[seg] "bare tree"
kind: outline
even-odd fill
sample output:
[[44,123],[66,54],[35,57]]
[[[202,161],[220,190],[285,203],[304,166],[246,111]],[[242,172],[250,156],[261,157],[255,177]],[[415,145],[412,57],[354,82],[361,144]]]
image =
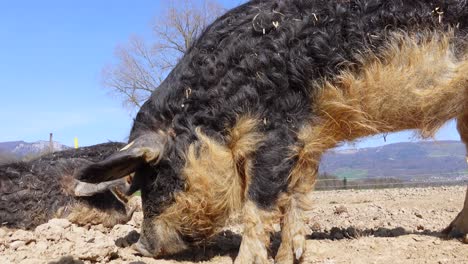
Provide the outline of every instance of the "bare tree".
[[220,4],[214,0],[191,1],[187,0],[171,0],[163,15],[153,21],[152,26],[153,40],[149,43],[137,36],[130,37],[128,44],[117,46],[116,52],[117,63],[103,68],[102,78],[104,86],[123,99],[123,103],[132,110],[139,107],[159,85],[173,67],[207,25],[219,15],[223,10]]

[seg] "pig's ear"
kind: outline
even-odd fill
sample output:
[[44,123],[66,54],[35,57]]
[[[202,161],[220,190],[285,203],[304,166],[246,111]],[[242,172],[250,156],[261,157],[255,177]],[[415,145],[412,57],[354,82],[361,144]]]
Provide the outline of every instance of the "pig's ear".
[[123,178],[115,180],[98,183],[92,183],[84,182],[74,179],[74,195],[77,197],[85,197],[92,196],[96,194],[105,192],[106,191],[111,191],[117,187],[121,192],[126,193],[130,189],[130,185],[126,178]]
[[136,171],[140,167],[145,164],[155,164],[159,162],[163,154],[167,144],[167,136],[161,133],[148,133],[139,137],[120,150],[103,161],[89,165],[78,172],[75,178],[78,180],[91,183],[96,183],[114,180],[124,177]]

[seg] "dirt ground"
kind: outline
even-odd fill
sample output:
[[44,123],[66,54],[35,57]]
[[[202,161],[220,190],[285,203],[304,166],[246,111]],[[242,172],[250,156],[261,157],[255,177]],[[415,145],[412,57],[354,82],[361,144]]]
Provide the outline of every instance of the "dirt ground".
[[[315,192],[315,209],[309,214],[309,225],[312,232],[308,238],[303,263],[468,263],[468,245],[456,239],[447,240],[442,237],[439,231],[448,225],[462,207],[466,186],[450,187],[413,188],[403,189],[323,191]],[[171,263],[190,263],[197,262],[217,264],[232,262],[237,253],[240,241],[239,227],[235,226],[223,233],[210,243],[164,260],[157,260],[134,255],[128,246],[138,239],[139,226],[142,219],[142,212],[137,212],[129,223],[109,229],[100,226],[80,227],[61,219],[53,219],[47,223],[39,226],[33,231],[0,229],[0,263]],[[275,234],[270,252],[275,254],[279,244],[279,234]]]

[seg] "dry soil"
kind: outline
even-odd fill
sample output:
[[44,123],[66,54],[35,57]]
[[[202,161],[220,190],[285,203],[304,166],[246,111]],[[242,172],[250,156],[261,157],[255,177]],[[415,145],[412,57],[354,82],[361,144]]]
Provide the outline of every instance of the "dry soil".
[[[447,226],[462,208],[466,187],[462,186],[442,187],[372,190],[315,191],[315,201],[314,210],[309,213],[309,225],[311,232],[308,238],[303,263],[468,263],[468,245],[456,239],[446,239],[440,234],[440,230]],[[210,243],[164,260],[158,260],[134,255],[128,245],[137,240],[143,213],[137,212],[129,223],[108,229],[101,226],[79,227],[63,219],[53,219],[31,231],[0,229],[0,263],[173,263],[231,263],[236,255],[240,243],[239,226],[233,226],[221,234]],[[275,255],[279,242],[279,235],[275,234],[270,252]]]

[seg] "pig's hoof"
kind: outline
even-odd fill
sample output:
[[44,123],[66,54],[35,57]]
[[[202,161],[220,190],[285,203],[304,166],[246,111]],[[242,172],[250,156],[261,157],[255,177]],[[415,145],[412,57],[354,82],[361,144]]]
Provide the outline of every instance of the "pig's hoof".
[[468,215],[463,211],[462,210],[457,216],[450,224],[450,225],[441,232],[450,238],[460,238],[464,243],[468,243]]
[[260,244],[256,245],[252,245],[249,248],[245,247],[243,249],[242,245],[238,255],[235,260],[234,264],[268,264],[270,263],[268,259],[268,254],[267,250],[265,246]]
[[296,261],[300,261],[303,255],[305,247],[305,235],[301,232],[297,232],[293,237],[291,241],[282,241],[282,242],[278,251],[275,259],[275,263],[280,264],[292,264]]

